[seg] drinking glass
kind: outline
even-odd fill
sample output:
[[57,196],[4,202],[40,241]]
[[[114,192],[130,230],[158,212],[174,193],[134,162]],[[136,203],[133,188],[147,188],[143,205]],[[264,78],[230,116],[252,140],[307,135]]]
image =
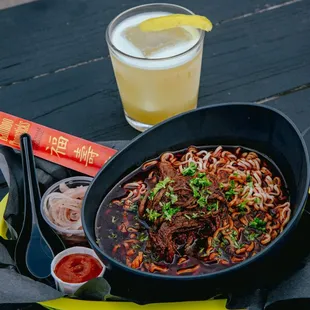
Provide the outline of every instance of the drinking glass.
[[132,8],[118,15],[109,25],[106,32],[106,38],[117,84],[119,91],[126,119],[130,125],[140,131],[143,131],[164,120],[180,113],[194,109],[197,107],[198,94],[199,88],[204,36],[204,31],[196,30],[197,37],[194,43],[180,53],[168,57],[154,58],[139,57],[133,56],[125,46],[121,47],[117,47],[113,38],[114,32],[118,25],[127,19],[139,14],[152,14],[155,12],[162,12],[176,14],[189,14],[193,15],[194,13],[183,7],[177,5],[162,3],[153,3]]

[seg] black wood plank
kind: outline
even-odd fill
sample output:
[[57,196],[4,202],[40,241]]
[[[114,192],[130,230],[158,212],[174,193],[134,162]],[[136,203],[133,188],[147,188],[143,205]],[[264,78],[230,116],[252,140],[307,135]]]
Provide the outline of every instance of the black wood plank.
[[[222,24],[207,41],[204,56],[204,62],[202,72],[200,98],[200,106],[218,102],[237,101],[254,101],[309,82],[310,43],[307,39],[310,28],[309,11],[310,5],[309,1],[303,1],[292,5],[232,22]],[[93,140],[108,139],[130,139],[138,133],[130,128],[124,119],[110,61],[107,59],[46,76],[41,78],[6,87],[0,90],[0,105],[2,110],[67,132]]]
[[310,127],[310,88],[307,89],[303,90],[284,96],[281,96],[274,100],[264,103],[267,105],[275,108],[281,111],[290,117],[295,123],[302,133]]
[[[106,57],[108,53],[104,35],[107,24],[119,13],[133,6],[153,2],[152,0],[115,0],[111,1],[99,0],[38,0],[38,1],[6,10],[0,11],[0,85],[8,85],[16,81],[22,81],[66,67],[97,58]],[[191,2],[184,0],[173,0],[169,2],[185,6],[199,14],[207,15],[215,24],[229,19],[258,11],[277,4],[285,2],[285,0],[258,0],[254,1],[242,0],[235,1],[227,0],[198,0]]]
[[[138,133],[128,125],[124,119],[122,108],[115,83],[110,61],[103,62],[93,63],[88,65],[65,71],[42,78],[10,86],[0,90],[0,94],[1,110],[69,133],[75,135],[94,140],[125,139],[130,139]],[[109,72],[109,74],[101,74],[104,72]]]
[[254,101],[285,91],[310,82],[310,42],[309,38],[310,24],[310,1],[302,1],[279,9],[222,25],[215,32],[211,32],[205,46],[205,53],[200,92],[200,98],[204,98],[210,102],[245,100]]

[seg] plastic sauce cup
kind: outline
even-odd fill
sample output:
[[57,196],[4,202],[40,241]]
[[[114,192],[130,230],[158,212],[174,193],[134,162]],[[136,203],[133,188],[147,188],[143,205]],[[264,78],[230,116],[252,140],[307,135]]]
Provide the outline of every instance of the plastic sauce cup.
[[66,294],[73,294],[83,285],[88,282],[75,283],[71,283],[65,282],[58,278],[54,271],[57,264],[65,257],[72,254],[86,254],[90,255],[96,259],[100,264],[102,266],[102,270],[101,272],[97,277],[97,278],[102,277],[104,273],[106,268],[104,264],[103,264],[95,253],[94,250],[84,247],[72,247],[61,252],[54,258],[51,264],[51,273],[57,285],[58,289],[62,292]]
[[[48,195],[54,192],[60,192],[59,188],[60,184],[65,183],[69,188],[73,188],[81,186],[89,186],[93,178],[89,177],[79,176],[75,176],[77,177],[72,177],[64,179],[54,184],[50,187],[47,190],[44,194],[41,201],[41,213],[44,219],[50,227],[54,229],[62,239],[68,246],[79,245],[88,245],[88,243],[83,230],[69,230],[62,227],[58,226],[52,222],[47,216],[44,211],[43,207]],[[49,206],[46,207],[49,208]]]

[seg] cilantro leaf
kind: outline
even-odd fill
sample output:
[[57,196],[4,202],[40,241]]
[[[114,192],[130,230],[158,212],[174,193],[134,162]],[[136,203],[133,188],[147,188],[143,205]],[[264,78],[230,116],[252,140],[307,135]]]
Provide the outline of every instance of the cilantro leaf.
[[171,202],[167,202],[169,203],[165,203],[162,207],[163,213],[163,215],[166,220],[171,221],[173,215],[174,215],[181,210],[179,209],[181,208],[172,208],[171,206]]
[[188,166],[189,167],[184,168],[182,172],[183,175],[186,176],[192,176],[196,173],[197,169],[197,165],[195,163],[191,162],[190,163]]
[[192,218],[194,219],[199,217],[199,214],[197,213],[192,213]]
[[251,188],[255,187],[254,186],[252,181],[250,182],[248,182],[247,185]]
[[225,192],[225,196],[227,200],[231,200],[233,197],[233,196],[237,194],[236,190],[235,192],[235,183],[232,179],[232,181],[230,181],[230,188],[229,190]]
[[116,239],[117,238],[117,234],[116,234],[112,232],[112,234],[111,232],[109,236],[108,234],[108,238],[111,239]]
[[167,185],[171,182],[173,182],[173,180],[172,180],[168,177],[167,177],[163,180],[158,182],[150,193],[149,196],[150,199],[153,200],[155,196],[158,192],[159,191],[162,189],[166,188]]
[[207,203],[207,199],[205,197],[201,196],[200,197],[197,201],[198,205],[201,207],[205,207]]
[[249,200],[246,200],[242,202],[238,205],[237,206],[239,212],[243,212],[247,210],[245,207],[247,205],[248,201]]
[[258,230],[265,231],[266,231],[266,227],[265,229],[267,223],[259,218],[255,217],[257,218],[253,218],[255,219],[249,223],[249,226]]
[[139,241],[143,242],[148,240],[149,237],[148,236],[145,232],[142,232],[138,237]]
[[218,211],[219,204],[218,200],[216,203],[210,204],[207,206],[207,210],[210,211]]
[[257,196],[254,200],[255,203],[259,204],[260,202],[260,200]]
[[161,216],[162,215],[155,210],[151,209],[151,210],[147,208],[146,211],[148,215],[148,219],[152,222],[154,222],[157,218]]
[[190,185],[190,186],[193,192],[193,197],[195,198],[199,198],[200,196],[200,195],[199,191],[197,187],[191,184]]
[[200,187],[208,187],[212,185],[212,182],[208,179],[204,173],[199,174],[204,176],[199,177],[199,176],[190,180],[190,184]]
[[258,237],[261,235],[261,231],[260,233],[252,232],[254,231],[244,230],[244,234],[245,238],[249,241],[253,241]]
[[128,211],[132,211],[133,212],[137,211],[138,207],[137,203],[133,203],[129,206]]
[[175,194],[170,192],[166,192],[165,195],[166,197],[170,198],[171,202],[171,204],[175,204],[177,201],[178,200],[178,196]]

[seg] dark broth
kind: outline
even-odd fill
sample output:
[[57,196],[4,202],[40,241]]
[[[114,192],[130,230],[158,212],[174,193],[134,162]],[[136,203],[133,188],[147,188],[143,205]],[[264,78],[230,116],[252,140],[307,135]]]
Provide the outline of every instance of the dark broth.
[[[154,165],[144,170],[142,165],[124,178],[108,193],[98,210],[96,221],[95,233],[99,247],[109,256],[132,268],[133,261],[142,251],[143,255],[143,262],[136,269],[147,272],[161,273],[167,275],[182,275],[211,273],[242,261],[261,251],[268,244],[262,244],[268,229],[264,226],[260,231],[255,225],[256,217],[248,224],[249,228],[241,222],[234,220],[234,229],[238,230],[237,239],[231,235],[229,240],[234,242],[238,245],[230,245],[223,234],[220,241],[216,238],[213,239],[216,256],[216,260],[206,261],[205,257],[207,238],[202,239],[196,238],[193,244],[196,254],[192,256],[184,252],[185,246],[176,239],[182,239],[182,232],[173,238],[177,250],[172,261],[168,262],[155,251],[150,244],[150,238],[149,229],[153,230],[154,226],[145,218],[138,215],[138,208],[141,202],[142,198],[128,207],[124,203],[120,204],[120,200],[128,195],[128,191],[123,188],[125,184],[142,181],[146,186],[147,191],[154,189],[154,184],[150,183],[148,178],[150,171],[154,170]],[[272,174],[272,178],[278,176],[281,180],[281,195],[286,197],[285,201],[289,201],[285,180],[275,163],[264,155],[246,148],[241,148],[240,155],[245,153],[255,152],[260,160],[261,167],[266,167]],[[278,214],[269,209],[268,218],[274,217],[267,226],[275,225]],[[188,149],[172,152],[177,161],[181,160]],[[219,209],[225,208],[225,217],[228,213],[228,207],[229,201],[219,203]],[[239,147],[224,146],[222,151],[228,151],[234,154]],[[206,146],[204,147],[196,147],[197,150],[214,151],[217,146]],[[248,251],[253,244],[253,249],[247,253],[244,259],[245,253],[235,254],[245,246]],[[252,211],[258,218],[263,216],[262,211]],[[231,252],[233,248],[235,261],[231,261]],[[150,269],[150,264],[156,264],[155,270]],[[208,230],[208,225],[198,231]],[[174,216],[168,224],[173,225]],[[272,241],[278,231],[274,231]],[[262,180],[262,187],[267,186]],[[159,161],[161,156],[153,160]],[[245,197],[243,202],[247,203]],[[239,217],[243,216],[241,211]],[[279,204],[284,201],[279,200]],[[216,216],[221,217],[221,213]],[[241,172],[244,171],[239,167]]]

